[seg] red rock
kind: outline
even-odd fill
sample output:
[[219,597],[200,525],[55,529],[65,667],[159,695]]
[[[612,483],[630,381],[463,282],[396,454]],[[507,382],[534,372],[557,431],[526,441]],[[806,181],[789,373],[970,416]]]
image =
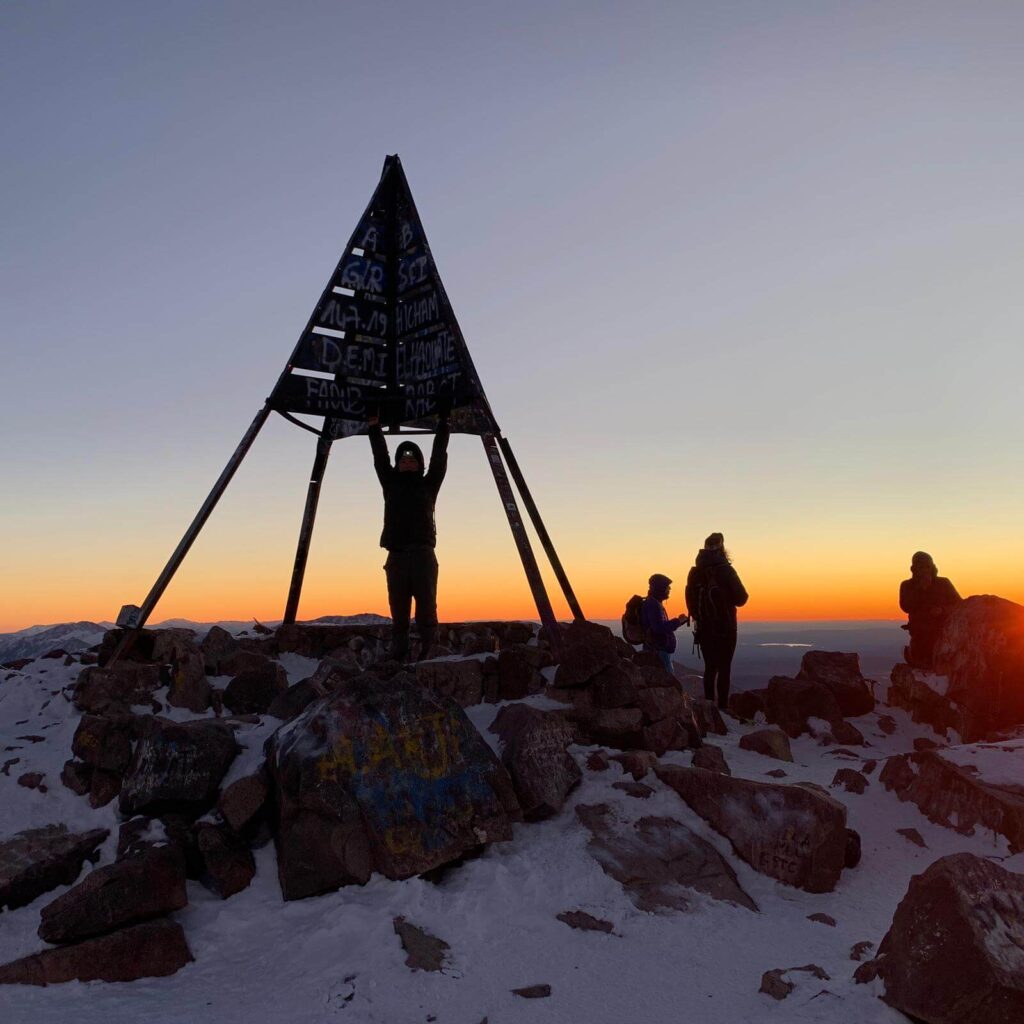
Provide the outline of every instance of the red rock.
[[107,805],[119,795],[123,784],[121,775],[101,769],[93,769],[90,778],[89,801],[92,808],[99,808]]
[[556,814],[563,806],[569,794],[581,780],[582,774],[576,762],[566,749],[573,739],[573,730],[558,712],[544,712],[524,704],[508,704],[500,710],[490,730],[502,738],[501,762],[508,771],[526,820],[539,820]]
[[254,857],[248,847],[228,828],[210,823],[200,823],[195,829],[197,850],[202,860],[200,879],[206,887],[224,899],[241,891],[249,885],[255,873]]
[[694,752],[692,763],[693,767],[721,773],[727,775],[732,774],[721,748],[711,744],[706,744]]
[[512,993],[523,998],[533,999],[538,998],[546,998],[550,996],[552,991],[551,986],[547,984],[538,984],[510,990]]
[[0,984],[27,984],[41,986],[72,981],[131,981],[146,977],[160,977],[174,974],[193,959],[180,924],[167,920],[151,921],[72,945],[44,950],[0,967]]
[[211,689],[206,677],[203,655],[196,648],[186,651],[182,651],[174,660],[171,666],[171,679],[167,701],[172,706],[185,708],[196,713],[203,713],[211,704]]
[[589,754],[586,762],[586,766],[588,770],[596,772],[603,772],[609,768],[609,759],[607,753],[602,750],[598,750]]
[[461,707],[467,707],[481,703],[483,699],[483,671],[482,662],[474,658],[418,662],[416,666],[416,678],[419,683],[429,687],[440,696],[453,698]]
[[729,712],[739,719],[753,721],[758,712],[765,713],[765,689],[734,692],[730,695],[728,705]]
[[964,742],[971,742],[1013,725],[1024,723],[1024,606],[997,597],[985,595],[966,598],[950,613],[936,646],[934,657],[935,671],[949,679],[948,698],[959,707],[956,726]]
[[80,719],[72,741],[72,751],[74,755],[90,766],[122,775],[131,761],[132,749],[133,719],[128,715],[112,715],[102,716],[86,714]]
[[582,910],[560,912],[556,918],[572,928],[579,930],[597,931],[608,934],[614,933],[614,926],[612,922],[597,918]]
[[899,1011],[928,1024],[1006,1024],[1024,1019],[1024,877],[983,858],[965,852],[937,859],[924,873],[914,876],[879,949],[876,967],[884,982],[884,1000]]
[[944,758],[942,750],[927,750],[912,754],[892,756],[887,760],[879,778],[885,788],[894,792],[902,800],[914,803],[931,821],[970,835],[978,825],[1007,837],[1011,854],[1024,850],[1024,797],[1019,786],[989,783],[962,766]]
[[773,677],[770,681],[765,694],[765,712],[768,722],[779,725],[791,738],[809,730],[808,719],[812,717],[822,719],[830,723],[838,722],[842,717],[838,702],[832,692],[824,684],[804,679],[797,680],[784,677]]
[[72,883],[77,877],[86,859],[95,859],[99,845],[108,837],[109,830],[97,829],[82,833],[69,833],[64,825],[51,825],[23,831],[0,843],[0,908],[14,909],[29,904],[42,894],[59,886]]
[[263,668],[246,670],[235,676],[226,687],[223,694],[223,705],[235,713],[265,714],[275,698],[284,693],[288,688],[288,679],[284,668],[277,662],[269,662]]
[[523,654],[521,648],[509,647],[501,650],[497,659],[498,681],[498,699],[503,700],[518,700],[539,691],[543,684],[543,679],[531,661]]
[[86,795],[89,791],[91,784],[92,768],[83,762],[72,759],[65,762],[61,774],[61,780],[65,786],[80,796]]
[[830,690],[837,702],[842,716],[855,717],[874,711],[875,701],[869,685],[861,674],[858,654],[810,650],[803,655],[797,678],[822,684]]
[[184,870],[180,862],[167,848],[152,848],[143,854],[96,869],[75,886],[42,908],[38,934],[44,941],[52,943],[70,943],[100,935],[180,909],[187,905]]
[[653,752],[645,750],[633,750],[611,755],[610,760],[614,761],[621,765],[624,772],[631,774],[635,781],[639,781],[645,777],[657,763],[657,758]]
[[218,801],[218,808],[222,816],[233,831],[240,833],[256,819],[265,806],[269,793],[269,789],[265,775],[262,770],[236,780],[223,790]]
[[832,927],[836,927],[837,923],[835,919],[829,915],[821,912],[817,912],[807,916],[808,920],[828,926]]
[[900,828],[895,831],[910,842],[922,848],[927,848],[925,841],[918,830],[914,828]]
[[934,682],[933,677],[904,663],[898,663],[891,671],[888,704],[907,711],[914,722],[928,725],[944,736],[950,729],[959,729],[962,724],[958,709],[945,694],[940,693],[929,684]]
[[[629,663],[625,662],[604,668],[589,681],[592,688],[594,702],[597,707],[605,709],[618,708],[637,704],[639,695]],[[651,691],[640,691],[645,698]],[[665,716],[657,714],[658,718]]]
[[847,839],[846,807],[818,787],[765,783],[674,765],[660,765],[655,769],[657,777],[675,790],[689,806],[729,839],[737,853],[760,872],[810,892],[825,892],[833,890],[845,864]]
[[681,823],[667,817],[645,817],[632,824],[619,822],[608,805],[577,805],[576,815],[592,835],[587,848],[606,873],[620,882],[636,906],[645,911],[668,909],[687,910],[693,908],[694,902],[691,890],[755,911],[758,907],[742,888],[731,866],[712,846]]
[[161,686],[159,666],[128,661],[120,661],[113,667],[88,666],[82,670],[73,688],[73,701],[80,710],[93,713],[128,712],[131,705],[148,704],[154,691]]
[[654,791],[651,787],[639,782],[625,781],[614,782],[612,787],[624,792],[631,797],[639,799],[647,799],[653,795]]
[[848,792],[856,794],[863,794],[866,790],[869,784],[867,779],[860,773],[852,769],[846,768],[837,770],[830,786],[834,788],[841,786]]
[[728,729],[720,711],[714,702],[700,697],[695,697],[689,699],[699,729],[701,737],[711,734],[720,735],[727,735]]
[[44,773],[38,772],[31,772],[23,774],[17,778],[17,784],[25,788],[32,789],[41,789],[45,793],[46,787],[42,784],[45,777]]
[[836,742],[847,745],[854,746],[860,746],[864,744],[864,737],[860,730],[851,723],[845,720],[837,722],[831,723],[831,732]]
[[393,927],[401,942],[403,950],[408,954],[404,963],[412,969],[436,972],[442,971],[448,960],[450,947],[447,942],[414,925],[402,916],[393,918]]
[[788,737],[783,731],[777,728],[766,728],[749,733],[741,737],[739,745],[741,749],[748,750],[776,759],[789,762],[793,761]]

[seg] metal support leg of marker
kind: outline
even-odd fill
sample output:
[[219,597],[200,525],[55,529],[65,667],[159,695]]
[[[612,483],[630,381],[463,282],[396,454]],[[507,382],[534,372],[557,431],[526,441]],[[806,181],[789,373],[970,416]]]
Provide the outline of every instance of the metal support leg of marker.
[[316,453],[310,478],[285,613],[283,621],[286,624],[294,623],[296,619],[317,509],[321,486],[331,448],[331,441],[326,437],[321,437],[317,442]]
[[270,414],[271,410],[269,404],[265,404],[255,417],[190,525],[139,609],[132,619],[131,625],[109,659],[107,664],[113,664],[130,649],[141,630],[218,502]]
[[508,441],[499,431],[497,440],[516,486],[522,498],[538,536],[562,590],[568,605],[576,621],[585,621],[585,617],[545,526]]
[[553,653],[558,657],[561,653],[561,634],[523,522],[521,517],[516,499],[504,467],[495,434],[486,430],[481,436],[488,462],[495,480],[539,615]]

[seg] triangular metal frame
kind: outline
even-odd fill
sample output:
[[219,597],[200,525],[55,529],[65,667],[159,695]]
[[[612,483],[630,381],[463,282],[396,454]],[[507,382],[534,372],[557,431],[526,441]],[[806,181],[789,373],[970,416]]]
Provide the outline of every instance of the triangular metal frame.
[[[296,619],[320,491],[333,441],[366,431],[369,412],[377,410],[391,434],[433,432],[437,424],[436,405],[443,393],[452,404],[451,430],[480,435],[544,630],[554,650],[560,649],[560,633],[508,474],[515,483],[575,620],[585,618],[507,439],[501,434],[440,278],[398,155],[387,156],[379,183],[276,384],[141,606],[124,606],[117,622],[128,629],[111,662],[121,656],[147,620],[272,411],[318,436],[284,617],[286,624]],[[303,414],[325,417],[319,428],[297,418]]]

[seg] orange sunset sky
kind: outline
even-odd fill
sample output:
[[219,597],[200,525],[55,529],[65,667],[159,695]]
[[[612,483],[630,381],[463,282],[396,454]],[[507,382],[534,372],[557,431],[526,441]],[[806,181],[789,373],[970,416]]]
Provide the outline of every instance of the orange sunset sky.
[[[0,631],[77,619],[112,620],[123,603],[140,603],[275,381],[378,180],[384,154],[399,153],[446,288],[499,423],[510,440],[587,615],[614,619],[655,570],[676,579],[675,613],[687,569],[707,533],[721,530],[751,597],[744,620],[899,618],[896,595],[915,549],[927,550],[964,595],[986,591],[1024,602],[1024,380],[1022,75],[1019,10],[919,3],[607,6],[554,4],[543,20],[516,5],[467,7],[454,30],[421,4],[389,19],[386,5],[318,18],[287,8],[246,19],[214,4],[191,20],[174,6],[128,5],[115,16],[68,6],[56,35],[42,6],[12,10],[20,41],[4,63],[4,292],[0,468]],[[151,619],[281,618],[314,448],[312,436],[273,416]],[[534,608],[478,438],[456,436],[437,511],[441,619],[534,616]],[[300,616],[387,611],[380,532],[382,505],[365,437],[335,443],[321,500]],[[383,52],[402,74],[381,73]]]

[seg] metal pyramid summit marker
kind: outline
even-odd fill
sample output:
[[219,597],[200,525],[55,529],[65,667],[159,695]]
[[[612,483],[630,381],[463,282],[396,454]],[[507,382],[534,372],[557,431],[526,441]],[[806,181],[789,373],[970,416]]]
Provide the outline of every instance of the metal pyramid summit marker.
[[[386,157],[381,179],[298,342],[287,367],[269,399],[273,409],[283,413],[325,416],[324,433],[332,439],[365,432],[368,408],[382,408],[382,420],[393,429],[402,426],[432,426],[437,396],[446,391],[456,410],[486,400],[462,334],[443,285],[398,156]],[[461,416],[453,424],[456,429],[480,432],[472,417]]]
[[[514,481],[575,620],[585,619],[511,448],[498,427],[442,283],[398,156],[387,156],[380,181],[268,399],[260,409],[141,606],[124,605],[116,623],[127,631],[108,663],[113,663],[131,647],[272,411],[318,436],[283,622],[296,620],[321,485],[333,441],[366,432],[369,415],[375,411],[392,435],[407,429],[435,431],[439,397],[450,399],[452,431],[479,434],[543,627],[553,650],[561,648],[561,635],[513,490]],[[310,425],[300,415],[323,417],[322,426]]]

